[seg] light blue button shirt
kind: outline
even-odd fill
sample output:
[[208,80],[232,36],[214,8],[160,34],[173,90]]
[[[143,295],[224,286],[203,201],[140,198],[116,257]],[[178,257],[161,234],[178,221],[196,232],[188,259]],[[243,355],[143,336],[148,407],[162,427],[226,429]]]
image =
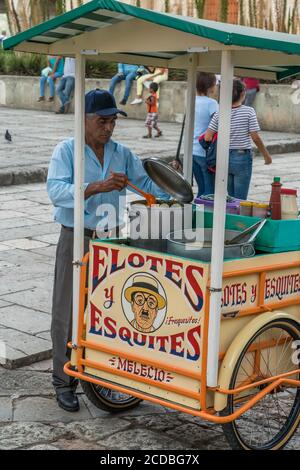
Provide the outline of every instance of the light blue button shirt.
[[[90,183],[107,180],[111,172],[125,173],[128,177],[129,181],[137,187],[162,199],[169,199],[169,195],[165,193],[149,178],[144,169],[141,160],[127,148],[111,139],[105,146],[104,153],[104,163],[103,168],[93,150],[85,144],[85,177],[84,190]],[[54,150],[48,171],[47,186],[48,194],[54,206],[54,219],[61,224],[70,227],[74,227],[74,137],[58,144]],[[105,206],[109,204],[113,205],[117,212],[117,225],[122,225],[125,205],[126,188],[121,191],[114,190],[110,192],[100,193],[85,200],[84,211],[84,226],[89,229],[104,228],[106,224]],[[109,223],[109,228],[115,227],[113,223]]]

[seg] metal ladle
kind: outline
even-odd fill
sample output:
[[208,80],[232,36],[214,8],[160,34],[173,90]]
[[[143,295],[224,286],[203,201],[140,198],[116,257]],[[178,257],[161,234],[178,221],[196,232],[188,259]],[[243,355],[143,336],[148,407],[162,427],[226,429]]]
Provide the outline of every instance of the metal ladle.
[[257,222],[240,233],[235,237],[230,240],[225,241],[225,245],[231,245],[236,244],[241,241],[244,237],[246,235],[252,232],[255,230],[247,242],[248,243],[253,242],[257,236],[260,231],[266,223],[267,219],[264,219]]
[[129,186],[136,191],[142,195],[146,200],[146,205],[149,206],[155,205],[157,201],[156,200],[155,196],[149,193],[146,193],[132,184],[133,183],[128,182],[128,186]]

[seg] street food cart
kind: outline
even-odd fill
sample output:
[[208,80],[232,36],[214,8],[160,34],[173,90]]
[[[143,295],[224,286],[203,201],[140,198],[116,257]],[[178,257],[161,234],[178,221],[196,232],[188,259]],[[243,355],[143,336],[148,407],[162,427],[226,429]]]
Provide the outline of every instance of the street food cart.
[[[281,449],[294,433],[300,420],[299,357],[300,325],[300,248],[276,253],[262,253],[250,258],[223,259],[226,215],[226,198],[232,83],[233,75],[273,79],[280,79],[300,73],[300,39],[296,36],[148,11],[111,0],[94,0],[70,12],[4,41],[4,49],[70,56],[76,57],[75,119],[76,125],[74,275],[72,361],[65,366],[66,373],[80,379],[86,395],[97,406],[112,412],[131,408],[146,400],[223,425],[225,433],[232,447],[246,449]],[[196,70],[221,73],[220,116],[211,257],[208,262],[128,245],[126,240],[92,240],[89,254],[83,254],[84,83],[85,57],[103,60],[188,69],[184,158],[184,175],[191,182],[192,170],[192,150]]]

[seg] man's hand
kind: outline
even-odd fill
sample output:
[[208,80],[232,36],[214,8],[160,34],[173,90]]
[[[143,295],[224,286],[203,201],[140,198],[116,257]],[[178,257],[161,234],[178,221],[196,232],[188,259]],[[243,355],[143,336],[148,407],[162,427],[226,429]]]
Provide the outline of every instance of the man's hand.
[[269,165],[272,164],[272,158],[268,152],[265,156],[264,154],[264,157],[265,165]]
[[120,191],[126,187],[128,182],[128,178],[124,173],[119,173],[111,172],[110,176],[106,180],[89,184],[85,191],[85,200],[91,196],[104,192],[110,192],[116,190]]
[[111,172],[110,176],[103,182],[102,183],[102,191],[99,192],[109,192],[115,190],[116,190],[120,191],[126,187],[128,182],[128,178],[126,174],[120,173]]
[[183,169],[181,164],[178,160],[174,160],[170,162],[170,166],[176,170],[181,173],[183,172]]

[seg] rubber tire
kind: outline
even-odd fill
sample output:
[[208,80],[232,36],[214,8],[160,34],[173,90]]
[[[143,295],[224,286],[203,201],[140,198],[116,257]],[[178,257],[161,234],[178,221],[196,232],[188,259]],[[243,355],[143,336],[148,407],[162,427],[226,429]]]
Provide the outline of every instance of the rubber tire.
[[[300,328],[298,323],[290,319],[283,318],[275,320],[265,325],[256,332],[248,342],[241,353],[234,368],[230,383],[229,388],[234,388],[236,376],[244,356],[251,343],[264,331],[275,326],[285,325],[295,330],[298,335],[296,339],[300,340]],[[222,425],[223,431],[227,441],[229,444],[232,450],[257,450],[247,446],[238,438],[238,433],[235,426],[235,421],[233,421]],[[297,389],[297,401],[296,408],[297,414],[293,416],[292,423],[288,425],[289,429],[282,439],[282,442],[278,441],[275,445],[265,450],[279,450],[283,448],[293,436],[300,422],[300,388]],[[227,416],[233,412],[233,409],[231,401],[232,396],[228,396],[228,400],[227,407],[219,414],[222,416]]]
[[84,392],[87,397],[97,408],[113,413],[117,413],[126,410],[130,410],[138,406],[143,400],[134,397],[127,403],[119,406],[111,402],[100,395],[95,388],[95,386],[93,383],[81,380],[80,381],[81,385]]

